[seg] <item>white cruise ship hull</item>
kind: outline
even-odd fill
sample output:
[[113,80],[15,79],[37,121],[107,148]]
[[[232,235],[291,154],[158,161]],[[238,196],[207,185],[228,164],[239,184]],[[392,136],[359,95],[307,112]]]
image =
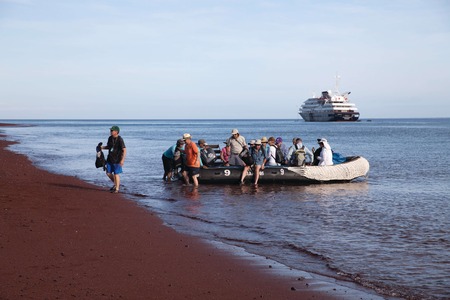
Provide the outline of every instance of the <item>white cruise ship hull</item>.
[[332,113],[328,112],[301,112],[300,114],[303,119],[307,122],[335,122],[346,121],[353,122],[358,120],[359,118],[359,113],[349,112],[336,112]]

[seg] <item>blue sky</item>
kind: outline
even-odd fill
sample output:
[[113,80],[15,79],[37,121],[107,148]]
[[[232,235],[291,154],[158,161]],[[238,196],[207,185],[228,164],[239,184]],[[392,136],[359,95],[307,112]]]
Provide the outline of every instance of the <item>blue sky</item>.
[[450,2],[445,0],[313,1],[162,0],[90,1],[0,0],[0,119],[47,118],[115,119],[216,118],[298,118],[298,108],[306,98],[334,87],[336,72],[341,76],[340,91],[352,91],[350,99],[359,107],[362,118],[450,117],[450,102],[447,95],[450,82]]

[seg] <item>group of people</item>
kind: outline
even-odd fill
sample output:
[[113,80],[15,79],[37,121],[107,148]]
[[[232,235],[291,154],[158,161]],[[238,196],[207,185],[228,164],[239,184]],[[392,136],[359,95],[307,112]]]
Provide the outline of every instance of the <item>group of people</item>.
[[[292,166],[313,165],[333,165],[333,154],[330,146],[325,138],[318,139],[319,149],[311,151],[304,145],[301,138],[294,138],[290,147],[284,144],[281,137],[271,137],[252,140],[247,144],[244,136],[240,135],[238,129],[233,129],[229,138],[225,141],[225,145],[220,152],[221,164],[225,166],[231,165],[244,167],[241,177],[241,183],[243,183],[251,167],[254,174],[254,184],[258,183],[260,172],[265,166],[288,165]],[[174,172],[178,172],[179,168],[186,184],[190,184],[191,178],[194,186],[198,186],[198,179],[201,168],[207,168],[216,164],[216,152],[202,139],[198,140],[198,145],[192,141],[192,136],[186,132],[177,142],[163,153],[162,158],[164,169],[163,180],[170,181]],[[109,151],[105,166],[107,176],[113,183],[110,191],[118,194],[120,187],[120,176],[127,152],[123,138],[119,134],[120,130],[119,126],[111,126],[107,146],[99,146],[100,151],[105,149]]]
[[[225,141],[225,145],[220,152],[220,159],[223,166],[242,166],[244,167],[241,177],[241,183],[243,183],[251,167],[254,175],[254,184],[258,183],[260,171],[266,166],[288,165],[292,166],[315,165],[321,166],[333,164],[331,147],[325,138],[318,139],[319,148],[310,150],[303,144],[303,140],[299,137],[292,139],[292,145],[288,147],[283,141],[282,137],[263,137],[260,139],[253,139],[247,144],[244,136],[240,135],[238,129],[233,129],[229,138]],[[188,133],[185,133],[182,138],[178,140],[176,144],[172,146],[163,153],[162,158],[164,169],[163,180],[170,181],[174,172],[180,169],[183,178],[186,184],[190,184],[190,178],[194,186],[198,186],[198,179],[201,168],[207,168],[212,165],[216,164],[216,155],[214,150],[210,148],[204,139],[200,139],[196,145],[192,140],[192,136]]]

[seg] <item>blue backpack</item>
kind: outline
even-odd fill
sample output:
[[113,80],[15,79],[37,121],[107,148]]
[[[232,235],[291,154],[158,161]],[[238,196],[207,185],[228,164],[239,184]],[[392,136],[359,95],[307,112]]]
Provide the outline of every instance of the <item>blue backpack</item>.
[[336,152],[333,152],[332,158],[333,162],[333,164],[340,164],[346,162],[346,157]]

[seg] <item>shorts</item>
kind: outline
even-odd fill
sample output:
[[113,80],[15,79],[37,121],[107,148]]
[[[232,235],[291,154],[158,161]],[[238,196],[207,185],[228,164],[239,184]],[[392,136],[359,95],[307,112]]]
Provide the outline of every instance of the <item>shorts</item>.
[[196,167],[194,167],[186,166],[186,170],[188,173],[188,174],[190,177],[199,176],[200,168]]
[[107,161],[106,168],[106,172],[110,174],[120,174],[124,171],[122,171],[122,166],[119,164],[112,164],[108,162]]
[[174,168],[173,158],[172,160],[164,155],[163,154],[162,158],[164,169],[164,170],[166,173],[171,172]]

